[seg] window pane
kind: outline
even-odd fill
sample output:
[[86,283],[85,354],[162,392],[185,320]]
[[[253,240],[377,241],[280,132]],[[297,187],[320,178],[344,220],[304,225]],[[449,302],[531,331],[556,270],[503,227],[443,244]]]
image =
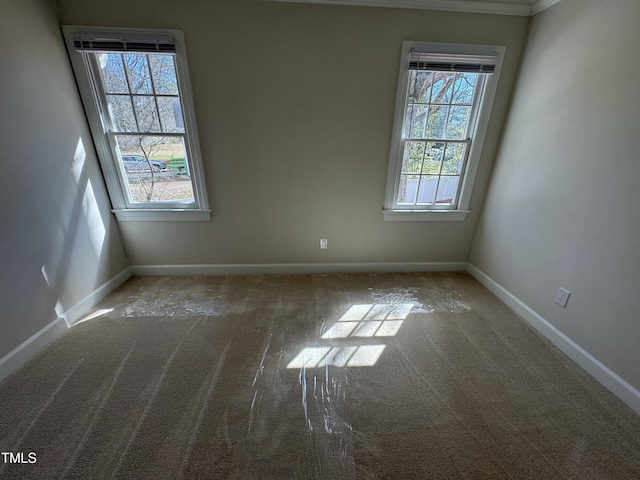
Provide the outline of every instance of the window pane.
[[436,199],[436,203],[441,204],[451,204],[455,203],[456,199],[457,190],[460,177],[458,176],[441,176],[438,185],[438,189]]
[[431,103],[436,104],[448,104],[450,101],[456,75],[455,73],[450,73],[434,72],[434,83],[432,92]]
[[452,104],[464,104],[469,105],[472,103],[473,93],[476,81],[477,74],[473,73],[458,73],[456,76]]
[[417,203],[424,204],[432,204],[434,201],[435,191],[437,183],[438,177],[436,176],[423,176],[420,180],[419,190]]
[[466,148],[466,144],[462,143],[448,143],[445,150],[444,159],[442,169],[442,174],[447,174],[460,175],[462,169]]
[[419,175],[401,175],[401,176],[398,194],[398,204],[415,204],[416,200],[416,196],[418,188],[419,179]]
[[119,156],[121,160],[121,166],[126,176],[129,201],[135,203],[143,203],[159,201],[183,201],[191,204],[194,200],[194,194],[186,158],[186,152],[182,138],[156,136],[130,136],[118,135],[116,138]]
[[123,56],[127,71],[131,92],[135,94],[151,94],[153,93],[146,54],[124,54]]
[[106,93],[129,93],[121,55],[113,53],[100,53],[96,58],[100,66],[100,70],[103,81],[104,88]]
[[449,110],[449,116],[446,131],[446,138],[449,139],[461,140],[465,138],[466,131],[471,108],[467,106],[452,106]]
[[429,103],[431,92],[431,87],[433,79],[433,73],[425,71],[412,71],[410,78],[410,89],[409,103]]
[[445,125],[449,107],[445,106],[433,106],[429,108],[429,113],[426,134],[426,138],[444,138]]
[[151,96],[134,96],[134,103],[140,132],[160,132],[160,127],[156,105],[155,98]]
[[178,86],[174,63],[174,59],[172,55],[162,55],[155,54],[147,56],[151,67],[156,94],[178,95]]
[[184,133],[185,131],[181,105],[179,97],[157,97],[158,108],[163,132],[172,133]]
[[427,174],[433,174],[438,175],[440,172],[442,160],[444,149],[444,143],[433,143],[431,142],[427,144],[426,155],[422,173]]
[[404,138],[424,138],[425,126],[427,118],[428,107],[419,105],[410,105],[407,110],[405,130]]
[[402,173],[420,173],[424,156],[425,146],[424,142],[406,142],[404,151],[402,169]]
[[131,102],[131,97],[127,95],[107,95],[107,100],[112,120],[114,124],[113,127],[116,131],[129,132],[138,131],[137,125],[135,119]]

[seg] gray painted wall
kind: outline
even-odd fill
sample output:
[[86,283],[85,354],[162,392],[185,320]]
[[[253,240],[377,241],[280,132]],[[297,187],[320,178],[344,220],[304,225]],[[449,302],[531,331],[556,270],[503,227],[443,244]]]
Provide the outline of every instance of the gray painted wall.
[[[635,0],[565,0],[534,18],[518,83],[470,259],[472,263],[528,305],[574,341],[636,388],[640,388],[640,314],[640,215],[640,155],[638,147],[640,120],[640,65],[637,60],[640,41],[640,3]],[[555,292],[561,286],[572,292],[566,310],[553,303]]]
[[[521,17],[276,3],[253,0],[116,0],[90,3],[85,0],[57,0],[61,18],[64,24],[179,28],[185,32],[200,137],[213,220],[205,223],[121,223],[122,236],[133,252],[132,264],[254,264],[332,262],[467,262],[505,111],[527,30],[528,19]],[[383,222],[382,216],[401,42],[408,40],[507,45],[507,52],[477,184],[471,203],[474,213],[464,222]],[[329,249],[321,252],[317,241],[322,237],[329,238]]]
[[0,177],[1,233],[0,303],[2,308],[0,343],[0,359],[128,266],[117,226],[113,217],[62,39],[54,6],[50,0],[0,0],[0,106],[0,139],[2,166]]

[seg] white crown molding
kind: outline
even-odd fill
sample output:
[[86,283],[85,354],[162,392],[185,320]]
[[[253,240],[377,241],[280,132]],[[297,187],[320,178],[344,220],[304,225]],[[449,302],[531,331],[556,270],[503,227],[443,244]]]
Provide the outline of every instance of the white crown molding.
[[447,11],[456,12],[524,16],[531,16],[557,3],[562,0],[539,0],[532,5],[528,4],[490,1],[460,0],[261,0],[270,1],[296,3],[328,4],[339,5],[396,8]]
[[547,9],[556,4],[560,2],[562,0],[538,0],[532,7],[531,15],[534,15],[539,13],[542,11]]

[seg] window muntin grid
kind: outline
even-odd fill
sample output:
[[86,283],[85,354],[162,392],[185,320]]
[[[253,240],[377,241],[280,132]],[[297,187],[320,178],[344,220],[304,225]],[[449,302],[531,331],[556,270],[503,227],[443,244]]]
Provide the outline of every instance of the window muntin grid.
[[482,82],[482,75],[465,72],[447,72],[423,70],[410,70],[409,74],[407,99],[402,131],[402,160],[397,197],[397,204],[404,207],[408,206],[455,207],[458,199],[463,174],[470,143],[470,125],[478,90]]
[[[116,52],[87,52],[94,70],[94,79],[99,81],[98,90],[101,94],[105,122],[110,145],[118,162],[118,169],[126,198],[129,204],[145,204],[163,202],[194,204],[194,187],[191,179],[187,151],[187,138],[174,55],[170,53]],[[175,170],[172,165],[179,165]]]
[[[184,36],[181,30],[61,25],[72,67],[76,78],[113,209],[118,221],[209,221],[211,217],[200,149]],[[145,90],[132,90],[128,83],[122,57],[113,56],[113,62],[120,65],[119,84],[108,89],[108,93],[113,96],[108,103],[96,53],[148,54],[147,63],[163,58],[172,58],[173,64],[166,75],[155,75],[153,62],[146,66],[153,71],[146,78]],[[144,152],[129,151],[124,157],[118,153],[119,144],[127,142],[126,138],[135,135],[141,140],[148,139],[147,135],[165,138],[174,154],[173,158],[165,152],[162,159],[152,155],[152,165],[161,170],[152,175],[148,164],[139,181],[147,182],[146,187],[153,187],[146,192],[145,201],[132,201],[127,184],[126,169],[142,172],[140,157]],[[128,125],[136,124],[126,132],[122,125],[114,127],[109,103],[130,101],[133,109],[133,98],[115,100],[118,95],[150,93],[155,93],[153,102],[163,103],[162,96],[167,96],[166,104],[156,106],[157,119],[154,132],[139,132],[132,111],[128,109]],[[174,126],[166,116],[161,118],[162,111],[169,111],[167,104],[175,105],[175,95],[179,95],[179,108],[176,107],[176,117],[182,120]],[[174,195],[178,186],[190,191],[188,197]],[[173,194],[163,196],[153,194],[172,191]],[[164,54],[166,57],[154,57],[153,53]],[[168,162],[166,170],[161,164]]]

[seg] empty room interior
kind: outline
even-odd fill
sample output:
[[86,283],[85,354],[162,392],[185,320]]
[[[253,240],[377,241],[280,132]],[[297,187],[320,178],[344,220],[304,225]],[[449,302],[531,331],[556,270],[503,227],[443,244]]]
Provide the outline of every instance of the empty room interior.
[[637,137],[640,133],[640,3],[633,0],[279,0],[0,0],[0,143],[3,152],[0,353],[0,478],[485,479],[639,479],[640,475],[640,216],[640,160]]

